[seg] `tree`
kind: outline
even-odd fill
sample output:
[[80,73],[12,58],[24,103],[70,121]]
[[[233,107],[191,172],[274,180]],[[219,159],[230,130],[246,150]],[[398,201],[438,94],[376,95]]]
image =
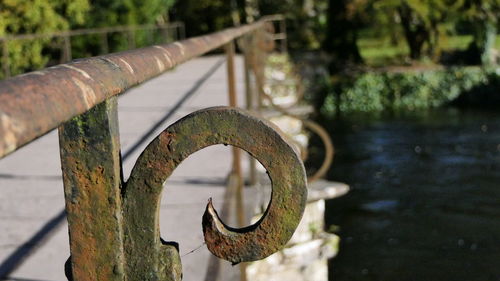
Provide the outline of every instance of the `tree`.
[[[89,4],[88,0],[53,0],[49,1],[31,0],[20,1],[14,0],[4,0],[0,2],[0,37],[9,35],[33,33],[46,33],[57,31],[66,30],[75,25],[84,23],[86,13],[89,8]],[[7,42],[9,64],[9,68],[12,75],[17,74],[43,67],[50,58],[43,54],[44,49],[51,41],[47,39],[38,39],[40,40],[23,41],[19,40]]]
[[422,58],[422,49],[425,43],[429,41],[431,36],[430,33],[431,33],[428,27],[425,23],[421,16],[406,3],[402,3],[397,9],[404,32],[407,43],[410,50],[410,58],[415,60]]
[[477,57],[476,61],[484,65],[488,65],[492,63],[492,51],[497,33],[497,28],[499,23],[500,7],[500,0],[465,0],[460,10],[462,12],[463,18],[469,22],[473,27],[473,35],[474,39],[469,46],[469,52],[473,53],[473,56]]
[[347,63],[361,63],[362,59],[357,45],[358,31],[362,26],[362,22],[360,13],[368,2],[364,0],[329,0],[328,11],[328,20],[326,34],[326,38],[324,42],[324,47],[325,51],[332,55],[335,65],[341,66]]
[[[169,22],[168,12],[176,0],[92,0],[92,5],[88,11],[88,15],[83,27],[88,28],[96,28],[118,26],[130,26],[147,24],[164,23]],[[151,40],[152,34],[148,31],[143,31],[130,34],[122,33],[116,33],[108,34],[106,39],[109,51],[114,52],[126,50],[133,47],[129,44],[132,42],[138,47],[152,44]],[[83,36],[81,37],[75,37],[72,41],[75,57],[87,57],[101,54],[102,42],[103,38],[99,36]]]
[[[465,0],[380,0],[374,3],[379,15],[384,16],[383,12],[391,16],[397,14],[397,22],[401,24],[406,41],[410,51],[410,58],[416,60],[421,59],[425,53],[435,59],[439,56],[440,50],[440,42],[448,29],[451,29],[459,14],[458,10]],[[389,21],[388,24],[395,24],[395,21]],[[423,47],[427,47],[426,52]]]
[[326,13],[328,5],[328,0],[260,0],[258,4],[258,9],[261,15],[281,14],[286,17],[288,34],[287,35],[288,47],[293,50],[300,50],[319,49],[323,41],[326,27]]
[[172,16],[177,20],[183,21],[185,23],[187,35],[190,36],[205,34],[233,26],[232,8],[231,5],[227,5],[228,1],[226,0],[183,0],[181,1],[177,1],[173,7],[172,12]]

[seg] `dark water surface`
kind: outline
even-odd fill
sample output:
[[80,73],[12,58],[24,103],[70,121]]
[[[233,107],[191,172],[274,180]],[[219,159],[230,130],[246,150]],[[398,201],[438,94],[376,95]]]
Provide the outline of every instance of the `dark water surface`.
[[337,153],[328,178],[348,183],[352,189],[347,196],[327,202],[327,223],[341,238],[340,251],[337,257],[330,261],[330,280],[383,280],[387,281],[432,280],[500,280],[500,112],[462,111],[455,109],[442,109],[428,112],[397,114],[385,116],[347,116],[324,124],[332,131]]

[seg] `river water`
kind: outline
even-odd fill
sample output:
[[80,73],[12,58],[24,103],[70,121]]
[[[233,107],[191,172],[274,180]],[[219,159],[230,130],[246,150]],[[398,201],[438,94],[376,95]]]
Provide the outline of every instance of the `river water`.
[[341,237],[339,255],[330,261],[330,280],[340,281],[347,280],[421,281],[444,280],[500,280],[500,112],[465,111],[451,108],[445,108],[433,111],[389,114],[379,116],[348,115],[323,123],[331,130],[337,153],[327,178],[348,183],[352,189],[348,195],[328,202],[326,220],[330,229]]

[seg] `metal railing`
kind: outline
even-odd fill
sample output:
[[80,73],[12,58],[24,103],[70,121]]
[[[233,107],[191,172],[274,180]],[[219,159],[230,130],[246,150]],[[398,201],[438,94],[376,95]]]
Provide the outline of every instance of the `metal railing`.
[[[97,28],[81,29],[58,32],[45,33],[39,34],[29,34],[11,35],[0,37],[0,43],[2,46],[2,57],[1,61],[3,74],[7,78],[11,76],[9,53],[9,42],[16,41],[30,41],[38,39],[48,39],[61,38],[63,39],[59,47],[61,51],[60,63],[70,62],[73,58],[71,37],[86,35],[100,35],[100,53],[105,54],[109,53],[109,47],[108,40],[109,34],[116,33],[124,33],[127,37],[127,41],[128,49],[134,49],[136,46],[136,33],[140,31],[149,31],[148,36],[152,37],[152,32],[158,31],[162,33],[163,43],[181,40],[185,38],[185,25],[181,22],[173,22],[166,24],[127,26],[120,26]],[[150,44],[153,38],[149,38]]]
[[[117,115],[116,96],[134,86],[150,79],[188,60],[220,47],[226,51],[230,105],[236,105],[234,69],[234,40],[238,39],[244,53],[247,78],[254,67],[262,67],[259,53],[272,45],[272,37],[268,33],[268,18],[255,23],[177,42],[79,60],[14,77],[0,82],[0,159],[54,129],[58,127],[67,216],[69,228],[71,256],[68,260],[66,273],[69,280],[180,280],[182,272],[178,247],[164,242],[159,235],[158,216],[159,200],[165,181],[180,162],[195,151],[214,144],[229,144],[235,147],[232,174],[236,176],[241,200],[242,175],[238,148],[246,150],[266,168],[272,181],[272,198],[263,217],[256,224],[240,229],[227,228],[209,202],[203,218],[203,230],[207,247],[215,256],[228,260],[234,264],[261,259],[281,249],[289,239],[300,221],[307,199],[306,178],[302,161],[285,139],[266,121],[234,107],[209,108],[192,113],[170,126],[154,139],[141,154],[127,182],[122,180]],[[247,100],[252,100],[251,79],[246,78]]]
[[288,50],[287,45],[287,28],[285,15],[277,14],[275,15],[267,16],[266,19],[268,22],[272,22],[273,26],[276,31],[272,35],[272,39],[275,41],[280,41],[280,48],[279,48],[281,52],[287,52]]

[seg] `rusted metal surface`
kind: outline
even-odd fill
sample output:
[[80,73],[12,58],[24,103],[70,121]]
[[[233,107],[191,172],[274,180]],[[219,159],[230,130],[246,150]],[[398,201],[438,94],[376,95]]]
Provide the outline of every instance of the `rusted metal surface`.
[[118,128],[116,98],[112,98],[96,106],[86,113],[70,120],[59,128],[60,148],[67,216],[69,226],[71,257],[71,266],[67,272],[69,280],[84,280],[88,281],[111,280],[115,281],[124,280],[123,257],[121,199],[121,173],[120,146],[118,134]]
[[[252,47],[270,48],[268,37],[257,31],[265,27],[267,21],[263,20],[256,23],[166,45],[158,45],[141,49],[76,61],[0,81],[0,158],[58,126],[65,196],[70,235],[71,256],[66,267],[68,279],[77,281],[98,280],[117,280],[176,281],[182,279],[182,268],[177,243],[162,241],[159,231],[159,211],[161,194],[164,183],[178,165],[191,154],[207,146],[221,144],[234,146],[233,181],[237,176],[239,204],[242,205],[242,176],[240,162],[240,149],[245,150],[266,168],[272,183],[272,196],[266,211],[258,223],[242,228],[231,228],[224,224],[213,207],[210,199],[203,217],[202,227],[208,249],[216,256],[234,263],[263,259],[284,247],[298,225],[304,211],[307,197],[305,170],[299,157],[281,134],[268,122],[236,108],[220,107],[197,111],[174,123],[152,141],[138,159],[126,184],[122,179],[119,138],[115,96],[133,86],[160,74],[187,60],[224,45],[228,56],[228,84],[230,105],[236,106],[236,93],[234,71],[234,39],[252,33]],[[244,223],[242,215],[238,225]]]
[[146,272],[155,272],[159,270],[155,261],[164,252],[160,248],[165,246],[160,239],[158,226],[160,197],[164,182],[173,171],[186,157],[200,149],[215,144],[229,144],[245,150],[261,162],[268,172],[272,182],[272,197],[264,216],[255,224],[242,229],[229,228],[222,222],[210,202],[203,217],[203,230],[208,249],[216,256],[227,260],[235,264],[244,261],[252,261],[264,258],[281,249],[291,237],[301,218],[307,197],[305,173],[303,165],[299,157],[270,123],[252,116],[242,110],[224,107],[218,107],[195,112],[173,124],[156,138],[143,152],[136,163],[124,191],[125,244],[128,267],[126,272],[136,280]]
[[158,75],[185,61],[219,47],[242,35],[262,27],[264,22],[260,21],[253,24],[229,29],[209,35],[197,37],[165,45],[159,45],[91,58],[83,59],[14,77],[0,82],[0,137],[0,157],[7,155],[21,146],[50,131],[71,118],[85,112],[94,106],[113,96],[117,95],[134,86]]
[[219,107],[197,111],[183,118],[169,127],[147,146],[137,161],[126,184],[122,184],[116,116],[116,99],[112,99],[98,105],[85,114],[69,121],[60,128],[61,155],[72,253],[70,280],[181,280],[182,272],[178,248],[175,243],[161,240],[159,230],[159,208],[163,184],[177,166],[191,154],[205,147],[216,144],[232,145],[245,150],[261,162],[268,172],[272,182],[272,198],[264,215],[256,224],[240,229],[228,228],[220,219],[210,201],[203,217],[203,230],[207,247],[214,255],[234,263],[262,259],[281,249],[291,237],[301,218],[307,198],[307,192],[304,167],[299,157],[281,135],[266,121],[252,116],[241,110],[228,107]]

